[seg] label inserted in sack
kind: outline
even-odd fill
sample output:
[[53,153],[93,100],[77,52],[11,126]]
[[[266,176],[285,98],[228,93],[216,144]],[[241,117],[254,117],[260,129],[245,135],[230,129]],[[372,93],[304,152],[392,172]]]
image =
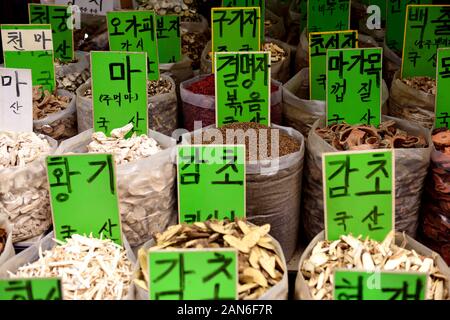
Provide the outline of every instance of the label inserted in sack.
[[265,39],[265,7],[266,5],[264,0],[222,0],[222,7],[259,7],[260,9],[260,38],[261,43],[263,43]]
[[435,128],[450,128],[450,89],[450,48],[442,48],[437,50],[437,59],[436,82],[436,107]]
[[178,201],[179,223],[191,223],[209,220],[222,220],[226,219],[233,221],[237,218],[246,218],[246,203],[245,150],[245,145],[184,145],[178,147],[177,167],[178,175]]
[[349,124],[364,124],[376,126],[380,124],[381,119],[382,89],[381,91],[382,79],[382,48],[362,48],[360,49],[328,49],[327,54],[326,78],[327,84],[326,98],[327,112],[327,123],[331,124],[345,122]]
[[406,12],[405,33],[403,47],[403,55],[401,73],[401,78],[407,78],[419,76],[427,76],[435,79],[436,74],[435,70],[437,57],[437,49],[450,46],[449,18],[450,14],[450,5],[408,5]]
[[108,24],[108,33],[110,50],[114,51],[143,52],[147,52],[147,64],[148,80],[159,80],[160,75],[159,70],[158,41],[156,31],[156,14],[152,11],[117,11],[113,12],[108,12],[107,16]]
[[255,122],[270,126],[270,106],[271,84],[270,61],[270,52],[232,52],[228,53],[216,53],[214,57],[215,79],[216,126],[220,127],[227,124],[238,122]]
[[157,38],[159,57],[160,63],[175,63],[180,61],[182,56],[181,53],[181,44],[180,21],[180,17],[176,15],[167,15],[163,16],[156,16],[157,26]]
[[73,28],[71,28],[72,22],[72,12],[67,5],[51,5],[29,4],[29,18],[30,24],[50,24],[52,28],[53,43],[54,57],[60,61],[69,62],[74,59],[74,51]]
[[114,0],[55,0],[55,4],[60,4],[78,6],[80,13],[92,15],[100,15],[104,16],[109,12],[114,10]]
[[8,279],[4,279],[0,280],[0,300],[63,300],[63,297],[61,285],[61,280],[57,278],[34,278],[30,279],[20,278],[12,278]]
[[161,250],[149,251],[148,257],[149,275],[149,296],[150,300],[236,300],[238,296],[238,262],[236,250],[232,249],[173,249],[169,250]]
[[373,272],[366,270],[336,270],[334,274],[333,289],[333,296],[334,300],[425,300],[427,285],[427,273],[401,272]]
[[307,32],[322,32],[331,31],[350,30],[350,11],[351,9],[350,0],[331,1],[327,0],[316,0],[312,1],[308,1],[307,16],[308,14],[307,23]]
[[117,243],[122,245],[121,224],[116,183],[115,166],[113,156],[109,154],[78,154],[74,155],[48,156],[46,160],[52,212],[53,216],[53,225],[56,239],[63,241],[75,234],[97,237],[110,239]]
[[53,51],[52,30],[50,24],[35,24],[31,25],[1,25],[1,31],[4,60],[4,64],[6,68],[28,69],[32,69],[32,82],[33,86],[42,85],[43,89],[53,92],[55,88],[55,73],[53,59]]
[[33,111],[32,88],[32,75],[30,69],[18,69],[0,68],[0,131],[31,132],[33,131]]
[[310,100],[319,100],[326,101],[326,54],[328,49],[358,48],[358,31],[349,30],[347,31],[323,32],[317,33],[309,32],[309,78]]
[[377,241],[383,241],[388,233],[394,229],[395,209],[395,174],[393,150],[372,150],[370,151],[354,151],[327,153],[322,155],[325,226],[326,239],[332,241],[340,239],[341,235],[351,234],[356,237],[369,237]]
[[127,136],[131,136],[135,131],[138,135],[143,134],[147,134],[148,130],[147,93],[147,54],[144,52],[140,53],[130,52],[109,52],[91,51],[91,58],[92,90],[93,107],[94,129],[96,132],[100,131],[109,136],[112,130],[117,128],[121,128],[129,123],[133,123],[133,129]]

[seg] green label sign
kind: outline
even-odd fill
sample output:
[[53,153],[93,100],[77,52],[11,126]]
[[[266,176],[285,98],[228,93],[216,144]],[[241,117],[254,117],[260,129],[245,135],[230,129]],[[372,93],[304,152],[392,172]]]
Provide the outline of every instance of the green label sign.
[[449,20],[450,10],[450,5],[407,5],[406,17],[405,38],[403,46],[403,54],[401,76],[404,78],[419,76],[427,76],[435,79],[436,73],[435,73],[437,54],[437,49],[443,47],[448,47],[450,44]]
[[406,6],[410,4],[431,4],[432,0],[388,0],[386,4],[387,5],[386,12],[386,23],[385,42],[388,47],[396,52],[401,54],[403,46],[405,24],[406,10]]
[[5,67],[9,68],[28,69],[32,69],[32,81],[34,86],[38,85],[42,85],[44,89],[54,92],[55,86],[55,74],[53,60],[53,53],[52,30],[50,24],[44,25],[1,25],[1,33]]
[[8,279],[0,280],[0,300],[63,300],[63,298],[60,279],[54,278],[42,278],[22,279],[17,278],[13,279]]
[[312,100],[326,100],[326,54],[328,49],[358,48],[358,31],[337,31],[335,32],[313,33],[314,32],[309,33],[309,76],[310,98]]
[[364,239],[367,236],[377,241],[383,241],[388,233],[394,228],[395,194],[395,174],[392,150],[378,150],[376,151],[354,151],[324,154],[322,160],[326,239],[331,241],[339,239],[341,235],[352,234],[356,236],[362,235]]
[[427,275],[423,273],[391,272],[375,272],[351,270],[336,270],[334,276],[334,287],[333,294],[334,300],[425,300],[427,284]]
[[327,90],[326,94],[327,110],[327,120],[329,124],[344,122],[351,124],[367,124],[377,126],[380,124],[381,114],[381,106],[382,56],[382,48],[364,48],[362,49],[329,49],[327,52]]
[[152,300],[237,300],[238,269],[237,251],[230,249],[209,249],[203,250],[189,249],[181,250],[169,250],[150,251],[148,259],[149,271],[149,298]]
[[266,52],[240,53],[235,52],[231,53],[216,53],[214,60],[215,71],[216,121],[216,126],[220,127],[226,124],[237,122],[257,122],[269,126],[270,122],[270,67],[269,63],[270,59],[270,53]]
[[260,9],[260,14],[261,18],[260,21],[260,39],[261,43],[263,43],[265,39],[265,26],[264,22],[265,18],[265,7],[266,5],[264,0],[222,0],[222,6],[225,7],[259,7]]
[[244,218],[246,213],[245,196],[245,145],[226,146],[208,145],[203,146],[195,145],[179,146],[177,163],[178,169],[178,189],[179,223],[191,223],[213,219],[218,220],[227,219],[233,221],[237,218]]
[[436,97],[436,110],[435,127],[439,128],[443,127],[450,128],[449,119],[450,121],[450,103],[449,105],[450,97],[450,48],[442,48],[437,50],[437,73],[436,78],[437,82]]
[[300,34],[302,33],[305,28],[307,28],[307,22],[308,16],[307,12],[308,8],[308,0],[298,0],[299,2],[298,7],[298,11],[300,14]]
[[72,12],[69,6],[59,5],[51,5],[29,4],[29,18],[30,24],[50,24],[52,29],[54,55],[56,59],[67,62],[72,61],[74,58],[73,29],[69,28],[72,24]]
[[251,7],[247,8],[212,8],[212,52],[214,57],[214,52],[256,51],[259,51],[261,46],[260,27],[261,16],[259,7]]
[[164,16],[157,16],[157,38],[159,54],[159,63],[174,63],[180,61],[182,56],[181,51],[180,19],[180,16],[174,15],[168,15]]
[[116,52],[107,52],[91,51],[91,65],[94,118],[94,127],[95,131],[100,131],[109,135],[112,129],[122,127],[129,123],[133,123],[133,130],[127,135],[130,136],[134,131],[138,134],[147,134],[148,129],[147,96],[147,53]]
[[110,50],[114,51],[143,52],[147,52],[147,62],[148,80],[159,80],[158,42],[156,32],[156,17],[154,11],[113,11],[115,12],[107,12],[109,41]]
[[87,235],[91,234],[95,237],[111,239],[118,244],[122,244],[121,235],[121,225],[116,184],[114,162],[112,155],[108,154],[79,154],[77,155],[53,156],[47,157],[47,171],[53,217],[53,224],[56,238],[63,241],[74,234]]
[[308,32],[318,32],[333,31],[346,30],[350,29],[350,0],[331,1],[327,0],[308,0],[308,15],[307,24]]

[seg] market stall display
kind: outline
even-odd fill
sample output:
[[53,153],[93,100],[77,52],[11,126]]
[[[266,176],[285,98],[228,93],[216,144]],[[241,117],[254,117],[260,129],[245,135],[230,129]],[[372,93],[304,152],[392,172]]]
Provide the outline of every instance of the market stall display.
[[46,136],[33,133],[0,132],[0,149],[2,153],[0,160],[0,201],[0,212],[7,215],[13,227],[13,242],[17,242],[28,239],[41,234],[47,230],[51,224],[51,217],[50,206],[44,157],[48,155],[53,154],[57,146],[57,142],[51,138]]
[[337,269],[361,269],[371,273],[376,270],[385,271],[413,271],[427,273],[429,282],[426,293],[426,300],[448,300],[450,290],[450,270],[441,257],[405,234],[391,232],[382,243],[369,239],[357,238],[351,235],[342,235],[340,239],[335,241],[324,240],[324,233],[320,232],[311,242],[305,250],[301,257],[295,287],[295,299],[310,300],[331,300],[333,285],[332,280],[333,272]]
[[136,271],[136,298],[146,300],[148,296],[148,252],[159,249],[182,248],[233,248],[239,251],[238,263],[239,280],[238,291],[240,300],[255,299],[265,300],[272,299],[282,300],[287,299],[288,290],[287,283],[287,269],[285,260],[279,243],[269,235],[271,226],[267,224],[259,228],[240,219],[236,222],[220,221],[197,222],[192,225],[175,225],[170,227],[162,233],[156,235],[155,239],[145,244],[138,252],[139,267]]

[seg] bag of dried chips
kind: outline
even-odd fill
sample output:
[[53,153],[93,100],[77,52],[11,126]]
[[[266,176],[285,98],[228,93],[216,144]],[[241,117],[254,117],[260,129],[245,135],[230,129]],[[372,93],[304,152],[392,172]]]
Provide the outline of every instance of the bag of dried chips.
[[[395,150],[395,175],[396,197],[395,216],[396,230],[406,233],[414,237],[418,226],[419,211],[424,180],[427,174],[431,150],[431,141],[429,131],[409,121],[383,116],[381,121],[387,121],[381,124],[379,129],[371,128],[372,136],[378,138],[382,135],[389,137],[394,131],[397,142]],[[324,228],[323,188],[322,183],[322,153],[339,151],[318,135],[316,129],[325,127],[325,119],[320,119],[313,126],[307,138],[305,176],[303,190],[303,202],[302,209],[304,228],[307,238],[311,239]],[[411,145],[406,146],[403,139],[405,133],[410,136]]]

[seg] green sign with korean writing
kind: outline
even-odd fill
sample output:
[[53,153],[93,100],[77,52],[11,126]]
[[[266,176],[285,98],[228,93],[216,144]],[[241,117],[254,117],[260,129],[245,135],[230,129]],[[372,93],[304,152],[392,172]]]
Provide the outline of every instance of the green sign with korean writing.
[[393,50],[401,55],[403,45],[405,25],[406,10],[406,6],[410,4],[431,4],[432,0],[388,0],[386,3],[386,21],[385,42],[388,48]]
[[334,153],[325,153],[322,158],[324,201],[325,223],[326,238],[331,241],[339,239],[341,235],[353,234],[355,236],[367,236],[377,241],[383,241],[388,233],[394,228],[395,196],[395,181],[394,158],[391,150],[379,150],[375,151],[353,151]]
[[180,23],[180,16],[174,15],[167,15],[163,16],[156,16],[157,24],[157,37],[159,57],[159,63],[173,63],[177,62],[181,60],[181,46]]
[[72,12],[68,6],[62,5],[51,5],[29,4],[29,18],[30,24],[50,24],[52,28],[53,42],[54,57],[60,61],[69,62],[74,59],[74,51],[73,28],[69,28],[73,25],[72,20]]
[[109,41],[110,50],[114,51],[143,52],[147,52],[147,62],[148,80],[159,80],[159,65],[158,42],[156,32],[156,14],[152,11],[112,11],[107,13]]
[[193,249],[181,249],[177,250],[160,250],[150,251],[148,256],[149,276],[149,296],[150,300],[237,300],[238,268],[237,252],[232,249],[207,249],[203,250]]
[[402,78],[421,76],[427,76],[435,79],[436,74],[435,70],[436,66],[437,49],[450,46],[450,38],[449,25],[450,5],[407,5],[406,16],[405,36],[403,46],[403,54],[401,74]]
[[212,51],[214,57],[214,52],[256,51],[259,51],[261,46],[260,37],[260,24],[261,16],[259,7],[237,8],[226,8],[212,8]]
[[30,279],[16,278],[12,278],[8,279],[0,279],[0,300],[63,300],[63,298],[60,279],[54,278],[34,278]]
[[307,12],[308,4],[308,0],[298,0],[299,3],[298,4],[297,9],[300,14],[300,34],[302,33],[305,28],[307,28],[307,20],[308,16]]
[[234,52],[228,53],[216,53],[214,61],[215,71],[215,80],[216,126],[220,127],[227,124],[237,122],[255,122],[270,126],[270,72],[270,54],[267,52],[255,52],[251,53],[247,52],[240,53]]
[[326,32],[320,33],[309,33],[309,78],[310,100],[326,100],[326,53],[328,49],[357,48],[358,46],[358,31],[347,31]]
[[265,16],[265,7],[266,5],[264,0],[222,0],[222,6],[225,7],[259,7],[260,9],[260,17],[261,15],[260,24],[260,40],[262,44],[264,42],[265,34],[264,29],[265,31],[265,22],[264,24]]
[[427,273],[389,272],[373,272],[366,270],[336,270],[334,274],[334,281],[333,296],[334,300],[425,300],[427,285]]
[[308,0],[308,11],[307,26],[308,32],[318,32],[333,31],[346,30],[350,29],[350,0],[333,1],[325,0]]
[[327,52],[327,90],[326,94],[327,114],[327,118],[328,124],[344,122],[351,124],[365,124],[377,126],[380,124],[381,116],[381,106],[382,56],[382,48],[362,48],[360,49],[329,49]]
[[[113,129],[122,127],[130,123],[134,124],[132,132],[139,134],[147,134],[148,129],[147,96],[147,60],[146,53],[118,52],[107,52],[91,51],[92,97],[93,95],[94,130],[103,132],[108,136]],[[128,136],[132,135],[131,131]]]
[[450,48],[442,48],[437,50],[437,67],[436,82],[437,88],[436,93],[436,97],[435,128],[439,128],[443,127],[450,128],[450,84]]
[[32,69],[32,81],[34,86],[41,85],[52,93],[55,88],[55,73],[53,59],[53,53],[52,32],[50,24],[40,25],[35,25],[1,25],[1,33],[5,67],[9,68],[28,69]]
[[119,211],[114,159],[111,154],[78,154],[74,155],[47,156],[47,172],[53,217],[53,225],[56,238],[62,241],[76,234],[98,237],[111,239],[118,244],[122,244],[121,233],[121,223]]
[[237,218],[244,218],[246,213],[245,196],[245,145],[204,145],[190,145],[188,146],[179,146],[177,164],[178,168],[178,207],[180,223],[191,223],[209,220],[222,220],[226,219],[233,221]]

